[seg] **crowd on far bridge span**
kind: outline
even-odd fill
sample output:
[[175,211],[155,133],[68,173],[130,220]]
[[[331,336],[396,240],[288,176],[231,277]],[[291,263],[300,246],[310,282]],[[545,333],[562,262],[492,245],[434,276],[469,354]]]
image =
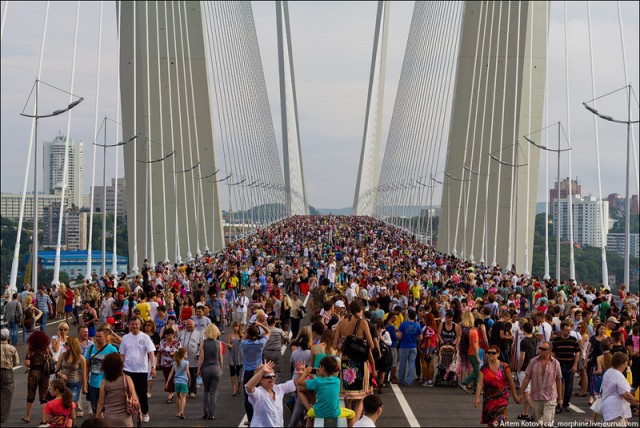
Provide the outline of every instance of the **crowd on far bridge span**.
[[[40,285],[12,294],[6,291],[5,315],[10,327],[2,330],[1,423],[13,412],[23,412],[22,421],[34,425],[38,420],[46,426],[131,426],[153,422],[155,409],[148,403],[152,394],[167,394],[161,399],[176,406],[176,418],[211,421],[220,413],[216,406],[220,382],[229,382],[233,396],[243,396],[247,426],[313,426],[317,419],[335,419],[347,426],[375,426],[383,411],[384,396],[398,388],[422,388],[426,400],[436,392],[432,387],[453,386],[473,395],[481,423],[496,426],[507,421],[507,406],[520,406],[518,419],[552,424],[557,413],[571,411],[572,396],[587,396],[594,405],[593,420],[624,423],[637,417],[640,376],[640,336],[638,320],[638,295],[622,285],[615,296],[602,285],[550,281],[441,254],[404,231],[368,217],[330,216],[296,216],[276,223],[248,237],[229,244],[222,252],[182,263],[145,262],[139,275],[96,276],[75,287]],[[13,402],[14,368],[20,363],[28,369],[27,403]],[[201,397],[203,413],[189,414],[185,402]],[[60,319],[56,335],[46,335],[47,320]],[[19,356],[15,347],[21,340],[26,346]]]

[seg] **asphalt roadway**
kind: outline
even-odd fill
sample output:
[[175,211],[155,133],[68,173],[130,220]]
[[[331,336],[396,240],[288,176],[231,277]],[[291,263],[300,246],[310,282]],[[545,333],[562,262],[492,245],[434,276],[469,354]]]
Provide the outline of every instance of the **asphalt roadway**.
[[[384,404],[382,415],[376,425],[380,427],[409,427],[446,426],[459,427],[480,426],[480,409],[475,409],[473,403],[473,394],[466,394],[458,388],[449,386],[427,387],[415,383],[410,387],[400,387],[396,385],[383,389],[382,397]],[[176,404],[166,404],[166,395],[163,391],[162,373],[158,372],[158,378],[153,387],[153,394],[150,400],[150,422],[142,425],[150,427],[173,427],[178,426],[193,427],[210,426],[243,427],[246,420],[242,396],[232,396],[228,367],[225,367],[219,389],[215,420],[202,421],[202,386],[198,388],[197,398],[187,398],[186,419],[182,421],[176,417]],[[16,427],[37,426],[40,420],[41,408],[37,403],[37,397],[31,416],[31,421],[28,425],[21,421],[25,408],[27,389],[27,376],[23,363],[26,350],[20,334],[18,349],[21,365],[14,370],[15,378],[15,387],[9,419],[2,427]],[[571,401],[571,412],[556,415],[556,423],[578,422],[575,426],[585,426],[584,422],[592,417],[587,404],[587,399],[574,396]],[[515,419],[523,407],[511,401],[508,410],[509,426],[532,426],[532,424]],[[49,321],[46,333],[50,335],[56,334],[58,321]],[[288,372],[290,350],[286,349],[283,355],[283,368]],[[289,423],[290,411],[284,406],[285,425]],[[89,413],[90,405],[85,402],[84,407],[86,419]],[[78,427],[85,419],[77,419]],[[573,392],[578,391],[577,380]]]

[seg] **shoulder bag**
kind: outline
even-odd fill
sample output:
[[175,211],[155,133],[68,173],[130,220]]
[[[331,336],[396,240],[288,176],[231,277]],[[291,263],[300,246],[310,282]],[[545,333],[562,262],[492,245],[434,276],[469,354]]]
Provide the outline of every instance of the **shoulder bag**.
[[126,377],[127,377],[124,373],[122,376],[125,389],[127,413],[133,416],[137,415],[139,416],[141,411],[140,404],[138,400],[131,394],[128,387],[128,383]]
[[358,328],[360,323],[363,320],[359,319],[356,324],[353,334],[351,336],[347,336],[343,344],[342,349],[342,353],[351,359],[358,362],[363,362],[367,360],[369,355],[369,345],[366,339],[361,339],[357,337]]

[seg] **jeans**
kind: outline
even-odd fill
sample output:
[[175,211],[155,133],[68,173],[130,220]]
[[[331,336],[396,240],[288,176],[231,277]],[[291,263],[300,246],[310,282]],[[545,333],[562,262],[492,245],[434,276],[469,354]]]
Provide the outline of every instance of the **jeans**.
[[18,324],[14,322],[9,322],[8,325],[10,333],[9,339],[9,343],[11,343],[14,347],[17,345],[18,341]]
[[399,367],[398,380],[400,384],[411,385],[415,377],[415,363],[417,355],[417,348],[399,348]]
[[572,370],[573,364],[572,362],[567,364],[562,362],[561,366],[562,376],[564,386],[563,403],[563,408],[569,407],[570,401],[572,394],[574,379],[574,374]]
[[87,401],[89,401],[91,405],[91,407],[93,414],[96,414],[98,400],[99,398],[100,388],[94,387],[89,385],[88,388]]
[[218,388],[221,377],[221,369],[219,365],[213,365],[211,366],[206,366],[202,368],[202,376],[204,389],[203,406],[204,412],[210,416],[215,416],[216,404],[218,392]]
[[4,368],[0,369],[0,422],[4,424],[8,420],[14,389],[14,379],[13,370]]
[[473,372],[469,374],[467,378],[462,381],[462,385],[467,386],[472,385],[473,392],[475,392],[479,375],[480,367],[478,357],[475,355],[468,355],[467,357],[471,364],[473,368]]
[[49,313],[47,312],[43,312],[41,317],[39,320],[40,330],[41,332],[45,332],[48,317]]
[[66,385],[69,389],[72,395],[72,401],[77,402],[80,396],[81,390],[81,384],[82,383],[79,382],[75,383],[67,383]]
[[244,370],[243,380],[244,402],[245,411],[247,415],[247,418],[250,424],[252,419],[254,410],[252,405],[250,404],[248,399],[248,395],[245,389],[244,390],[245,386],[255,373],[255,370]]
[[147,380],[148,372],[137,373],[139,372],[134,373],[124,371],[132,380],[138,399],[140,403],[141,410],[143,414],[148,414],[149,410],[148,400],[147,393],[148,392],[147,387],[148,387]]

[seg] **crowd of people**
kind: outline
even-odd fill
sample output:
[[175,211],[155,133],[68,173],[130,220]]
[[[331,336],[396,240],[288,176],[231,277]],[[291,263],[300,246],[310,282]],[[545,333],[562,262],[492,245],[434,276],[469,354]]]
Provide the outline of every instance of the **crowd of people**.
[[[41,285],[35,294],[30,287],[12,295],[4,311],[10,327],[2,333],[2,423],[8,418],[17,355],[18,327],[22,327],[26,352],[23,363],[29,370],[24,422],[29,423],[37,391],[42,410],[41,423],[67,427],[88,412],[107,426],[130,426],[151,421],[150,396],[166,392],[166,403],[176,403],[176,418],[200,418],[185,413],[186,401],[202,391],[202,419],[215,420],[218,390],[228,371],[233,397],[242,393],[249,426],[284,426],[284,406],[291,410],[289,426],[312,426],[314,418],[346,418],[349,426],[374,426],[382,411],[381,395],[391,382],[402,387],[452,385],[475,395],[475,407],[481,407],[481,423],[492,426],[506,421],[509,398],[523,406],[518,419],[552,423],[557,413],[570,410],[571,396],[586,396],[605,405],[592,417],[624,423],[637,411],[640,379],[640,336],[638,320],[638,296],[622,286],[616,298],[603,286],[534,278],[500,267],[475,263],[440,253],[400,229],[367,217],[311,216],[288,218],[239,241],[232,242],[222,251],[182,263],[144,263],[139,274],[94,276],[75,287]],[[59,317],[58,334],[50,338],[44,332],[48,318]],[[291,348],[291,358],[283,360],[285,347]],[[572,393],[576,376],[580,391]]]

